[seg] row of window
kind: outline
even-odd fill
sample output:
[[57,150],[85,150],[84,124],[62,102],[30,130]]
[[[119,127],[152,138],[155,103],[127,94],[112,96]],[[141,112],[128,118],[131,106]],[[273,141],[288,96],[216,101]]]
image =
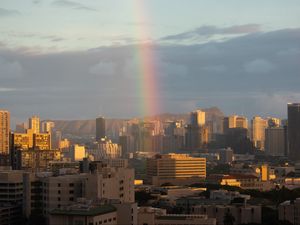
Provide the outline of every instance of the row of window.
[[95,222],[94,224],[91,222],[90,221],[89,225],[99,225],[107,223],[107,222],[116,221],[116,217],[114,217],[112,218],[106,219],[102,221]]

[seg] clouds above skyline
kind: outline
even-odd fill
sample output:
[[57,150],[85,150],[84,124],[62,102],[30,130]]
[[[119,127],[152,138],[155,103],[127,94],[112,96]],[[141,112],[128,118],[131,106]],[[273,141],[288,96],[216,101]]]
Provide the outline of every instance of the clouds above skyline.
[[300,95],[299,86],[300,82],[299,71],[300,45],[299,41],[300,29],[287,29],[270,32],[255,32],[221,42],[209,42],[202,44],[180,45],[163,45],[159,43],[154,43],[151,49],[154,56],[156,86],[159,91],[158,99],[143,99],[140,80],[143,76],[139,69],[140,65],[137,55],[138,45],[115,46],[101,47],[88,51],[77,51],[50,53],[30,53],[21,49],[10,50],[0,47],[0,96],[1,108],[6,108],[10,110],[15,118],[24,119],[32,114],[39,114],[42,118],[65,119],[72,119],[93,118],[100,113],[108,117],[123,117],[139,116],[140,108],[144,101],[156,101],[163,105],[159,112],[187,112],[193,110],[197,107],[202,108],[213,106],[218,106],[227,114],[233,113],[244,114],[250,117],[257,114],[265,116],[270,115],[282,117],[286,117],[286,103],[290,101],[299,101]]
[[92,11],[96,11],[96,9],[89,7],[81,3],[75,2],[76,1],[64,0],[56,0],[54,1],[53,1],[52,5],[56,6],[69,8],[77,10],[83,10]]
[[234,35],[235,36],[248,34],[252,33],[256,33],[262,31],[261,25],[257,24],[247,24],[243,25],[238,25],[226,27],[208,26],[202,26],[197,28],[190,31],[185,32],[173,35],[170,35],[165,37],[160,40],[165,41],[177,41],[181,42],[188,41],[194,43],[196,40],[196,42],[200,40],[206,41],[215,36],[219,36],[219,39],[223,39],[227,36],[229,35],[230,36]]

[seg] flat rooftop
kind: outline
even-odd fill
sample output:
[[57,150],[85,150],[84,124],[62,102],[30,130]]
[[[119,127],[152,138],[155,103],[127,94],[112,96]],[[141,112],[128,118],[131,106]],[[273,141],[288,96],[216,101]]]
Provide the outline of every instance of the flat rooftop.
[[92,216],[101,215],[113,212],[115,212],[117,208],[112,205],[103,205],[101,206],[92,207],[86,208],[76,208],[71,206],[70,208],[55,209],[50,212],[51,215],[68,215],[85,216]]

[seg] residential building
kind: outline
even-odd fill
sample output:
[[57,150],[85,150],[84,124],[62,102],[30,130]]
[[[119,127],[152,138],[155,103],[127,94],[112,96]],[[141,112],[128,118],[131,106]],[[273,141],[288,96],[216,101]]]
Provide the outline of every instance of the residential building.
[[251,126],[252,130],[251,131],[251,135],[252,141],[255,147],[260,150],[264,150],[265,148],[264,143],[265,145],[265,129],[266,129],[268,125],[267,120],[260,118],[262,117],[256,116],[251,120]]
[[35,134],[39,134],[40,132],[40,118],[37,116],[31,116],[33,117],[29,118],[29,129],[31,129],[34,135]]
[[55,123],[51,121],[42,121],[41,124],[41,129],[43,133],[51,133],[54,127],[55,127]]

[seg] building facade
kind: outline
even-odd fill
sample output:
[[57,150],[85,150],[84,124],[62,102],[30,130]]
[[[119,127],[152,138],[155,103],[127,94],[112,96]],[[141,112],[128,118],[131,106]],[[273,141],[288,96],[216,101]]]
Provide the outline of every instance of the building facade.
[[287,107],[288,107],[288,138],[289,154],[289,158],[294,161],[300,160],[300,103],[289,103]]
[[191,157],[186,154],[167,154],[165,155],[157,155],[150,159],[147,159],[147,182],[148,182],[154,185],[159,186],[163,184],[170,183],[174,185],[185,185],[199,182],[206,177],[206,158],[199,158]]

